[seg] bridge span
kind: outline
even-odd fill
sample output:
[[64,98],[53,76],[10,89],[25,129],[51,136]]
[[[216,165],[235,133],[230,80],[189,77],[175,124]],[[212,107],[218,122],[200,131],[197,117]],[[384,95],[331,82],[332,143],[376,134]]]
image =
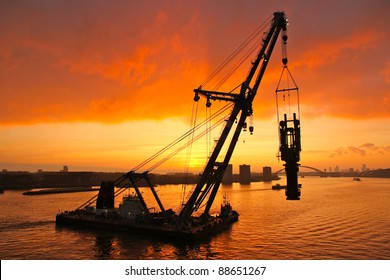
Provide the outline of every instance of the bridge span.
[[[327,173],[317,168],[309,166],[303,165],[298,166],[301,168],[305,168],[315,171],[321,176],[323,177],[327,176]],[[275,174],[281,173],[285,171],[285,169],[283,168],[275,172]]]

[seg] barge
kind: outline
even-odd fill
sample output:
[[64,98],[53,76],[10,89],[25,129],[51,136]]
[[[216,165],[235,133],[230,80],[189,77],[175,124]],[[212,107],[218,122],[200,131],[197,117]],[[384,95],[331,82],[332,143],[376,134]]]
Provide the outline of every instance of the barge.
[[[73,211],[67,211],[57,214],[56,219],[56,225],[60,227],[69,227],[95,229],[99,229],[137,234],[179,239],[194,240],[210,236],[229,229],[231,224],[237,221],[239,216],[238,212],[234,210],[225,197],[221,206],[220,212],[217,216],[206,215],[202,215],[198,217],[192,217],[186,223],[182,223],[179,216],[171,209],[166,210],[162,207],[162,211],[152,213],[148,207],[138,187],[134,185],[136,193],[129,195],[124,195],[121,202],[118,207],[114,207],[114,183],[110,182],[102,182],[96,201],[96,207],[89,203],[84,205]],[[154,186],[148,186],[154,190]]]
[[236,211],[232,212],[229,218],[225,218],[220,216],[210,217],[207,221],[203,221],[200,219],[193,219],[193,224],[188,228],[181,228],[175,223],[173,221],[169,222],[164,219],[159,217],[155,217],[149,220],[144,220],[141,215],[136,219],[128,219],[118,216],[116,210],[109,211],[107,216],[101,215],[97,215],[86,210],[76,210],[74,211],[61,213],[56,216],[56,224],[59,226],[94,229],[99,229],[145,235],[188,240],[195,240],[211,236],[226,230],[230,228],[230,224],[238,220],[239,215]]

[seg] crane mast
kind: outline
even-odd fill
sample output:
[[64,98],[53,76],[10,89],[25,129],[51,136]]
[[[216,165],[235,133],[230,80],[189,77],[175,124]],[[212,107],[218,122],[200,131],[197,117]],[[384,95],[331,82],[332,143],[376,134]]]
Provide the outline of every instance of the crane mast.
[[[222,178],[231,158],[242,129],[246,124],[247,117],[253,114],[252,103],[255,97],[277,40],[280,33],[283,29],[283,34],[282,38],[285,44],[288,38],[285,34],[287,26],[287,21],[284,12],[275,12],[271,25],[263,40],[260,50],[256,58],[252,63],[252,66],[247,77],[241,85],[239,93],[223,92],[205,90],[200,87],[194,90],[195,94],[194,101],[198,101],[201,95],[207,99],[206,106],[211,106],[211,100],[217,100],[231,102],[234,104],[231,114],[227,120],[222,132],[193,192],[181,211],[178,218],[178,225],[182,228],[186,228],[190,226],[190,219],[193,213],[198,210],[208,196],[204,211],[200,217],[206,220],[210,217],[209,212],[218,191]],[[218,161],[222,148],[225,144],[236,120],[237,120],[237,125],[234,131],[226,152],[222,160]]]

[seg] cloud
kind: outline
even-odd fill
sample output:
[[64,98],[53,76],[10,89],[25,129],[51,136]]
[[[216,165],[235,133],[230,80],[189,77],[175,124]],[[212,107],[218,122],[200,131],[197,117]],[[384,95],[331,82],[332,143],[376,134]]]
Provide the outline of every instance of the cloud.
[[149,80],[149,79],[155,72],[156,68],[156,64],[147,62],[148,57],[151,55],[152,50],[147,47],[139,47],[131,54],[115,58],[112,58],[108,61],[103,61],[103,53],[91,53],[87,56],[83,57],[78,60],[63,60],[62,64],[72,72],[76,72],[84,74],[96,74],[106,78],[115,80],[125,84],[141,84]]
[[372,143],[366,143],[358,147],[366,150],[366,151],[375,153],[384,154],[388,152],[390,152],[390,145],[386,146],[378,146]]
[[380,154],[383,155],[390,152],[390,146],[379,146],[372,143],[366,143],[361,145],[356,147],[357,146],[340,147],[334,151],[329,155],[330,158],[346,156],[361,156],[372,155],[376,155]]
[[362,149],[357,148],[357,147],[350,146],[348,147],[340,147],[328,156],[332,158],[334,157],[345,156],[356,155],[365,156],[366,154],[364,150]]
[[348,58],[352,52],[357,60],[360,52],[364,52],[375,49],[379,41],[386,37],[383,31],[372,29],[352,31],[355,33],[350,34],[345,38],[334,38],[318,42],[317,45],[312,47],[301,54],[297,61],[292,64],[295,67],[305,67],[310,69],[318,67],[323,67],[329,64],[337,64],[340,60],[344,61],[347,56]]
[[[81,2],[76,6],[68,1],[57,3],[50,1],[2,1],[0,5],[0,99],[3,108],[0,112],[0,125],[48,122],[95,121],[102,122],[121,122],[129,120],[155,119],[188,115],[191,107],[193,90],[265,19],[277,8],[272,3],[224,1],[222,13],[215,13],[222,2],[194,1],[116,1],[115,5],[95,0],[93,4]],[[389,63],[383,64],[383,55],[390,47],[388,35],[382,31],[386,29],[381,2],[362,3],[349,7],[350,14],[345,12],[349,3],[330,2],[322,5],[322,14],[314,13],[318,6],[310,1],[302,1],[297,4],[286,3],[291,20],[289,28],[289,48],[290,68],[301,89],[301,111],[308,117],[327,115],[345,118],[390,118]],[[269,118],[275,114],[274,90],[281,70],[280,49],[276,47],[260,88],[254,106],[256,117]],[[245,79],[250,63],[238,75]],[[342,5],[338,10],[333,7]]]
[[[193,90],[202,77],[206,76],[208,66],[205,62],[204,45],[193,43],[205,41],[200,38],[205,25],[198,20],[196,10],[184,9],[179,5],[169,9],[163,5],[155,5],[139,3],[134,8],[130,2],[121,2],[120,6],[110,5],[103,13],[100,1],[93,9],[81,6],[76,13],[68,14],[70,8],[64,3],[64,11],[54,20],[51,15],[54,8],[49,5],[41,8],[33,7],[30,14],[24,6],[19,7],[27,17],[20,24],[11,17],[2,18],[19,36],[8,34],[8,38],[3,37],[0,49],[0,100],[4,107],[0,114],[0,124],[17,124],[43,122],[93,121],[112,122],[120,122],[132,119],[155,119],[187,114],[192,100]],[[34,13],[39,16],[38,22],[32,17]],[[176,105],[177,111],[172,111],[172,104]],[[15,10],[11,10],[15,17],[19,16]],[[72,19],[68,25],[69,15]]]
[[383,75],[385,83],[390,83],[390,61],[387,61],[387,62],[385,66],[381,72],[379,72]]

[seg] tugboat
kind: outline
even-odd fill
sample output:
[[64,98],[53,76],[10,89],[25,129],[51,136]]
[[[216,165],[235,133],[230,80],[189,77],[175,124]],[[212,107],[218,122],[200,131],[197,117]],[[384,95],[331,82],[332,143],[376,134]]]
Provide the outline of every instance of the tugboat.
[[224,219],[229,223],[232,223],[238,221],[239,214],[238,212],[234,210],[228,201],[226,195],[222,198],[224,198],[224,202],[221,204],[220,215],[219,213],[219,218]]
[[273,185],[272,186],[272,190],[280,190],[288,188],[286,187],[288,186],[277,184]]

